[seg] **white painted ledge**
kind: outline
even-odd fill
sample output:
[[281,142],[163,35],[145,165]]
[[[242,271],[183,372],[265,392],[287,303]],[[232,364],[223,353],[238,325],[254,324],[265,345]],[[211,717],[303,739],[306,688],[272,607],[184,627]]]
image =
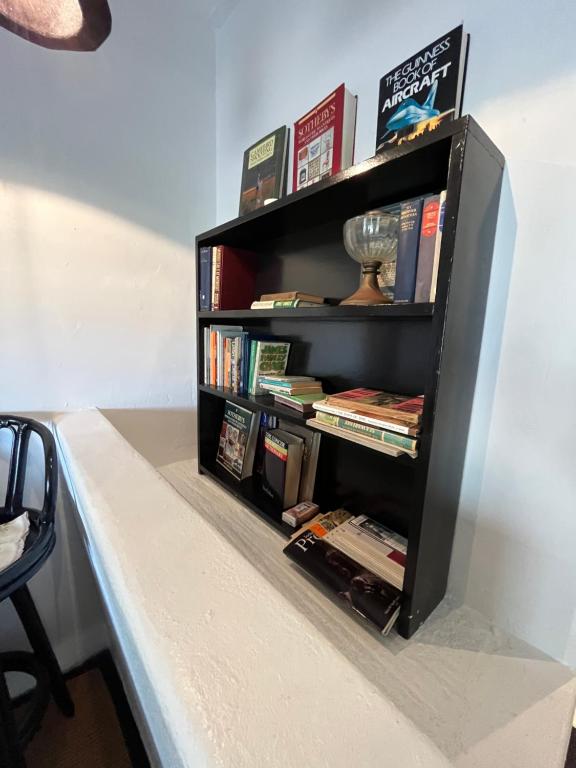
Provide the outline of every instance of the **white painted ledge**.
[[384,640],[366,630],[307,582],[281,553],[283,539],[206,478],[196,475],[189,460],[162,467],[162,471],[180,491],[180,496],[98,411],[86,411],[57,418],[57,435],[76,499],[90,557],[147,726],[163,767],[222,766],[229,768],[347,768],[351,766],[419,768],[562,768],[575,700],[575,682],[569,670],[492,627],[466,607],[432,619],[410,642],[394,636]]

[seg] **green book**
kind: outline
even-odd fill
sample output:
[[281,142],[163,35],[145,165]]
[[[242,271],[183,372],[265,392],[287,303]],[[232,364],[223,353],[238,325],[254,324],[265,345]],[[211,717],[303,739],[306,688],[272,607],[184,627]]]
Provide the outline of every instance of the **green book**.
[[397,434],[362,423],[324,412],[318,411],[316,414],[316,418],[319,422],[353,433],[387,444],[410,451],[417,451],[417,440],[412,438]]
[[290,347],[290,342],[265,340],[252,341],[251,350],[250,378],[249,393],[253,395],[258,395],[266,393],[259,385],[258,381],[259,377],[269,375],[273,376],[277,375],[281,376],[285,373],[287,364]]

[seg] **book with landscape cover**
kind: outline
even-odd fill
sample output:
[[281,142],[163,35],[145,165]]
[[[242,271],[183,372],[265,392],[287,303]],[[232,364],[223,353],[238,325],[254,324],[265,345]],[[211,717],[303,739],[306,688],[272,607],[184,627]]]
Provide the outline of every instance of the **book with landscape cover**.
[[288,150],[288,140],[289,130],[287,126],[283,126],[266,136],[247,149],[244,154],[239,212],[240,216],[262,207],[266,199],[278,199],[286,194]]
[[351,610],[369,620],[384,635],[390,631],[400,611],[402,595],[401,591],[364,567],[326,541],[326,537],[319,538],[309,527],[293,537],[284,550],[286,555],[345,602]]
[[424,48],[382,77],[380,83],[376,147],[377,152],[390,145],[408,141],[426,132],[435,130],[442,122],[460,117],[469,36],[464,34],[462,24]]
[[263,465],[262,488],[265,493],[272,498],[279,508],[283,510],[296,504],[298,500],[304,445],[304,439],[280,429],[276,429],[266,432],[264,443],[264,460]]
[[252,471],[258,431],[258,415],[254,412],[226,400],[217,454],[216,461],[239,481],[251,475]]
[[357,99],[342,84],[331,93],[298,121],[294,124],[293,188],[294,192],[339,172],[353,163]]

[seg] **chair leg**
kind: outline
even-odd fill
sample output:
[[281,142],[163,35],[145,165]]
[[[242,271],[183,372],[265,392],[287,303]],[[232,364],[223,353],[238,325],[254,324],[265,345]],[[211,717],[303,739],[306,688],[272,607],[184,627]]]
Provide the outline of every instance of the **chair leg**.
[[26,768],[24,757],[19,742],[16,724],[13,713],[11,700],[3,671],[0,668],[0,766],[8,768]]
[[39,661],[47,670],[50,681],[50,689],[55,702],[63,714],[69,717],[74,716],[74,704],[71,698],[63,675],[29,591],[26,584],[10,595],[11,599],[25,630],[35,655]]

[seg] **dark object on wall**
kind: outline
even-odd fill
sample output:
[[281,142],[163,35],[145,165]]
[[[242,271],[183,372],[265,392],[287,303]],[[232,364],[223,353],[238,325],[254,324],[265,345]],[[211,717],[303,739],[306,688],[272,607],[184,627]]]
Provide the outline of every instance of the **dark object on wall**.
[[[25,630],[34,654],[21,652],[0,654],[0,765],[4,768],[20,768],[24,766],[23,750],[38,728],[50,695],[65,716],[74,715],[74,705],[70,697],[61,671],[27,586],[27,582],[36,574],[53,550],[55,543],[55,509],[57,492],[58,470],[55,442],[49,429],[34,420],[0,415],[0,431],[8,431],[13,436],[6,494],[3,505],[0,509],[0,524],[10,522],[26,512],[29,518],[30,528],[23,555],[0,573],[0,602],[10,597]],[[44,496],[42,509],[32,509],[23,502],[30,439],[34,433],[41,439],[44,458]],[[36,685],[28,715],[17,723],[14,717],[13,709],[4,674],[15,671],[24,672],[36,678]]]
[[112,25],[111,14],[107,0],[0,0],[0,25],[17,35],[34,44],[51,49],[75,51],[93,51],[99,48],[110,34]]

